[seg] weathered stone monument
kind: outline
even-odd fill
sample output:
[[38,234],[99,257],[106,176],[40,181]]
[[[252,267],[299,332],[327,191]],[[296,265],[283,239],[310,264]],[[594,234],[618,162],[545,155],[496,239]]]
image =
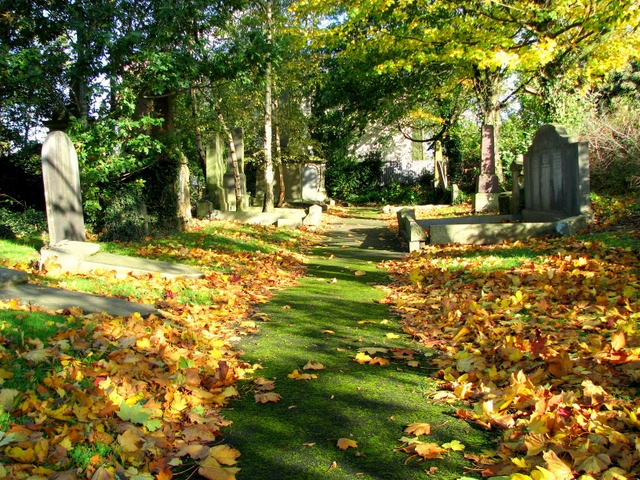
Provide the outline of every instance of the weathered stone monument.
[[448,162],[443,156],[442,148],[442,144],[438,141],[435,146],[434,161],[434,187],[444,191],[448,188]]
[[532,143],[524,157],[524,182],[525,208],[522,213],[526,221],[555,221],[570,217],[591,214],[588,146],[587,142],[580,142],[568,136],[564,128],[558,125],[544,125],[536,133]]
[[[325,179],[325,164],[322,162],[308,162],[304,163],[292,163],[276,166],[276,179],[279,176],[280,168],[283,168],[283,174],[285,189],[285,200],[292,203],[301,202],[322,202],[326,200]],[[259,204],[263,198],[265,189],[264,179],[258,178],[256,189],[257,190],[256,199]],[[277,199],[280,191],[278,182],[274,183],[274,195]]]
[[494,212],[499,210],[499,194],[500,190],[498,177],[495,173],[495,158],[494,129],[493,125],[483,125],[481,136],[481,173],[478,178],[477,183],[477,192],[474,198],[474,209],[476,213]]
[[523,155],[519,154],[515,160],[510,164],[510,169],[512,176],[512,190],[510,202],[510,214],[517,214],[521,212],[522,191],[524,180],[522,175],[523,171]]
[[[198,217],[204,217],[210,215],[214,210],[227,211],[236,211],[236,203],[235,180],[233,160],[229,152],[225,157],[225,150],[229,150],[225,146],[221,136],[216,133],[209,137],[206,147],[206,197],[198,205]],[[242,194],[242,201],[241,210],[245,210],[249,205],[249,197],[246,186],[246,177],[244,171],[244,151],[243,130],[239,128],[232,132],[235,154],[240,176],[240,187]]]
[[73,144],[67,134],[61,131],[52,131],[47,137],[42,148],[42,169],[45,192],[46,210],[50,244],[55,245],[65,240],[82,242],[86,240],[81,194],[79,171],[77,155]]

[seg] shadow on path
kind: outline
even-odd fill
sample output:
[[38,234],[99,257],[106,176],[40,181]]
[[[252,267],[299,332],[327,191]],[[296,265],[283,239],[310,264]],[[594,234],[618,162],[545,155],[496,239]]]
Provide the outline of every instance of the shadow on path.
[[[308,273],[299,286],[278,293],[262,310],[271,320],[261,325],[261,332],[240,342],[244,360],[262,365],[255,376],[275,380],[275,391],[283,397],[276,403],[256,403],[252,382],[240,383],[241,398],[230,403],[223,415],[234,423],[223,431],[224,441],[240,451],[238,480],[248,479],[309,480],[321,478],[342,479],[425,479],[425,469],[437,468],[437,479],[454,479],[464,476],[468,463],[460,452],[445,455],[443,459],[419,462],[414,459],[406,464],[407,454],[395,451],[407,425],[416,422],[427,422],[437,426],[427,441],[439,443],[462,440],[469,450],[479,451],[488,441],[485,433],[476,431],[453,416],[454,407],[430,402],[427,395],[435,389],[429,377],[432,370],[423,354],[407,335],[402,334],[398,321],[379,300],[384,293],[374,286],[388,282],[387,273],[376,266],[379,260],[404,257],[400,243],[381,221],[358,219],[340,219],[326,235],[322,245],[310,258]],[[413,368],[404,360],[393,359],[385,366],[356,363],[353,359],[362,347],[412,349],[421,366]],[[300,372],[317,374],[317,379],[305,381],[293,380],[287,376],[297,368]],[[336,445],[340,437],[357,441],[357,447],[342,451]],[[301,370],[309,361],[320,363],[326,367],[319,371]],[[371,355],[390,358],[393,352],[389,350]]]

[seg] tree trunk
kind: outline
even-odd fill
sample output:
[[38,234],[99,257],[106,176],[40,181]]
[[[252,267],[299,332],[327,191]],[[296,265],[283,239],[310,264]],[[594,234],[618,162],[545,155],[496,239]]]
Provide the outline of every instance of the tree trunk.
[[282,158],[282,152],[280,134],[280,126],[277,113],[278,111],[278,100],[274,100],[274,108],[276,112],[275,133],[276,158],[276,162],[278,166],[279,195],[278,200],[276,205],[279,209],[282,207],[285,201],[286,194],[285,190],[284,175],[284,166]]
[[242,211],[242,195],[240,171],[235,148],[235,144],[232,132],[228,127],[220,110],[218,110],[217,117],[220,122],[229,145],[230,154],[234,177],[236,204],[236,211]]
[[274,194],[273,190],[274,184],[274,174],[272,154],[272,68],[271,54],[270,50],[273,38],[272,0],[266,0],[267,26],[267,57],[265,73],[265,110],[264,125],[265,129],[264,148],[264,161],[265,197],[263,212],[272,212],[275,210],[274,203]]
[[504,171],[500,157],[499,147],[500,117],[500,113],[503,107],[500,101],[499,96],[502,83],[502,74],[499,72],[492,72],[485,70],[477,70],[474,81],[474,88],[479,101],[482,117],[482,123],[485,125],[492,125],[494,134],[495,168],[495,172],[501,185],[505,183]]
[[198,113],[196,93],[194,88],[191,88],[190,90],[192,101],[192,115],[194,120],[195,138],[196,146],[199,159],[203,174],[206,179],[206,155],[203,143],[202,136],[198,119]]

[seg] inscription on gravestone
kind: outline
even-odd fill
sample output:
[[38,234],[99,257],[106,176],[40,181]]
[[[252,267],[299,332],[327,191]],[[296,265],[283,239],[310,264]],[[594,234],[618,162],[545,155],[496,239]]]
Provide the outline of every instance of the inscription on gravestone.
[[56,245],[64,240],[75,241],[86,241],[83,215],[79,171],[77,155],[70,138],[63,131],[53,131],[47,137],[43,145],[41,156],[48,228],[51,245]]

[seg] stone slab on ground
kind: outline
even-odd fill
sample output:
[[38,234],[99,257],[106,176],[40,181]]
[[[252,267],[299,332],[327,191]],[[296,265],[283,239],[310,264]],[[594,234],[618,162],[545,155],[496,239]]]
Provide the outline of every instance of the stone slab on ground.
[[40,266],[49,262],[59,265],[65,271],[71,273],[86,273],[97,270],[114,271],[118,274],[125,275],[131,273],[139,275],[150,274],[157,274],[165,278],[174,278],[178,277],[191,278],[203,278],[204,274],[200,271],[187,265],[169,262],[99,252],[100,245],[91,243],[70,241],[54,246],[41,249],[40,256]]
[[304,209],[277,209],[273,212],[262,212],[262,209],[253,207],[243,211],[216,211],[212,216],[216,219],[221,219],[261,225],[273,225],[284,226],[294,228],[301,226],[306,213]]
[[61,310],[71,307],[81,308],[86,313],[96,313],[105,312],[111,315],[127,317],[137,312],[143,317],[159,313],[153,305],[130,302],[121,299],[70,291],[27,283],[23,284],[0,289],[0,300],[7,301],[18,299],[22,305],[35,305],[54,310]]
[[538,223],[467,224],[448,224],[432,225],[429,230],[430,234],[430,244],[438,245],[451,244],[480,245],[487,244],[497,244],[507,241],[514,241],[540,237],[557,234],[556,226],[556,222],[542,222]]
[[119,274],[127,274],[131,272],[137,274],[158,274],[165,278],[203,278],[204,274],[198,270],[187,265],[169,262],[148,259],[137,257],[132,257],[107,253],[97,253],[80,262],[82,271],[93,271],[99,269],[106,271],[115,271]]
[[28,279],[28,274],[24,272],[5,268],[0,268],[0,288],[3,288],[22,284],[27,283]]

